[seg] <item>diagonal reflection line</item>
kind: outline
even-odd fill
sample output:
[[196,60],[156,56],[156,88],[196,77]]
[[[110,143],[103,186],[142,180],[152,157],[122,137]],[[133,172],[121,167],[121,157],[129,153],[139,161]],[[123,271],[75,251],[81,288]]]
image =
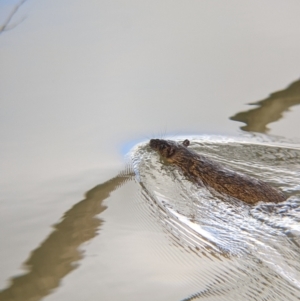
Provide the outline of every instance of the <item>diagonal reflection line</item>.
[[238,113],[230,118],[231,120],[238,121],[245,123],[246,125],[240,128],[245,131],[250,131],[264,133],[268,132],[267,124],[277,121],[282,118],[283,112],[288,111],[289,108],[295,105],[300,104],[300,80],[297,80],[285,89],[271,94],[268,98],[254,103],[249,104],[258,106],[257,108],[250,110]]
[[[12,28],[8,28],[9,25],[12,19],[17,12],[18,10],[27,0],[23,0],[21,1],[16,5],[7,18],[2,26],[0,26],[0,34],[5,31]],[[17,24],[14,26],[13,26],[14,28]]]
[[133,174],[121,174],[95,187],[87,192],[85,199],[76,204],[64,214],[62,221],[54,226],[55,229],[38,248],[33,251],[25,264],[28,270],[27,274],[13,278],[11,280],[10,286],[0,292],[0,301],[35,301],[40,300],[47,295],[51,293],[51,291],[59,286],[60,282],[63,278],[77,267],[76,263],[83,257],[81,252],[78,249],[80,245],[98,235],[98,230],[104,221],[95,216],[102,212],[108,207],[103,205],[103,201],[109,197],[112,192],[128,181],[133,179]]

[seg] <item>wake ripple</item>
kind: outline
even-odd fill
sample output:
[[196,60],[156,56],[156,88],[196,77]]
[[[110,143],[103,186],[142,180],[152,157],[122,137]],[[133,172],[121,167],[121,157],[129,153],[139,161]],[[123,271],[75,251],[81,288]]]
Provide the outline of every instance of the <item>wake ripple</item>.
[[[209,192],[206,188],[198,187],[186,179],[176,167],[165,164],[149,147],[147,143],[136,146],[130,154],[133,169],[142,188],[142,197],[158,220],[174,244],[188,252],[193,252],[213,263],[210,273],[206,272],[200,282],[205,279],[200,287],[207,286],[198,292],[182,300],[192,300],[213,297],[213,300],[240,300],[242,295],[243,300],[300,300],[300,172],[300,145],[288,143],[262,136],[256,137],[223,137],[203,136],[201,137],[191,137],[191,146],[195,151],[207,156],[235,170],[263,180],[285,192],[289,197],[285,202],[278,204],[259,204],[252,206],[228,197],[219,198]],[[224,258],[229,261],[224,264]]]

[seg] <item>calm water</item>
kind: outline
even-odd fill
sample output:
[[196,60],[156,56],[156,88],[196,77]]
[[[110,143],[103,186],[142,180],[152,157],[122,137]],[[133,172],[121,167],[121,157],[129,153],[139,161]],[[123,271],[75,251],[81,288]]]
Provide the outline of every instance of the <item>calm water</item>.
[[[300,84],[300,23],[298,15],[300,4],[296,1],[246,1],[184,2],[176,1],[39,1],[29,0],[22,2],[0,0],[0,140],[0,224],[0,300],[193,300],[201,299],[214,300],[300,300],[299,234],[300,148],[299,122]],[[223,203],[185,181],[175,170],[168,170],[148,148],[146,142],[149,137],[170,136],[177,140],[189,135],[194,148],[235,169],[265,180],[287,193],[290,197],[285,203],[274,206],[231,206]],[[133,163],[127,164],[128,152]]]

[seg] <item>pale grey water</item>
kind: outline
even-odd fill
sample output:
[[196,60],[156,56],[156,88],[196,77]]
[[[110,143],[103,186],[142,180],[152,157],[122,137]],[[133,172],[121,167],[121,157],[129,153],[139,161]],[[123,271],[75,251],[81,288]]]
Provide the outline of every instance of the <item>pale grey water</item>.
[[[228,119],[236,114],[253,108],[245,104],[268,98],[269,94],[278,91],[299,80],[300,60],[300,26],[298,1],[214,1],[163,1],[39,1],[27,0],[18,10],[7,27],[17,26],[0,34],[0,140],[0,202],[1,206],[0,221],[0,288],[8,288],[13,277],[26,273],[22,265],[53,231],[52,225],[60,222],[66,212],[81,200],[85,192],[117,175],[124,167],[124,155],[136,142],[162,134],[217,134],[226,137],[238,134],[242,124]],[[33,297],[24,300],[78,300],[130,300],[135,299],[178,300],[197,291],[205,270],[214,270],[213,262],[204,262],[196,256],[170,246],[168,233],[163,231],[158,217],[149,218],[147,207],[136,185],[131,181],[116,190],[104,203],[109,207],[98,216],[104,221],[96,237],[84,240],[71,248],[68,262],[79,260],[79,267],[72,271],[46,277],[44,290],[26,277],[24,284]],[[299,138],[299,107],[292,105],[276,123],[268,124],[269,134],[291,138],[295,143]],[[4,23],[17,2],[0,0],[0,26]],[[52,250],[37,261],[39,267],[47,266]],[[81,260],[72,253],[78,248],[85,251]],[[22,289],[19,285],[20,299],[10,299],[0,294],[4,300],[22,300]]]

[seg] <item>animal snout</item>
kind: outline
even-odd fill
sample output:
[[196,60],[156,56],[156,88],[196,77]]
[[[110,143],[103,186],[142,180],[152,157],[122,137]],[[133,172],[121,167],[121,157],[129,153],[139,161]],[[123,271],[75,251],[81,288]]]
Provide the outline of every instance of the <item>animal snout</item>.
[[150,143],[150,147],[155,148],[157,148],[159,143],[159,139],[151,139],[149,145]]

